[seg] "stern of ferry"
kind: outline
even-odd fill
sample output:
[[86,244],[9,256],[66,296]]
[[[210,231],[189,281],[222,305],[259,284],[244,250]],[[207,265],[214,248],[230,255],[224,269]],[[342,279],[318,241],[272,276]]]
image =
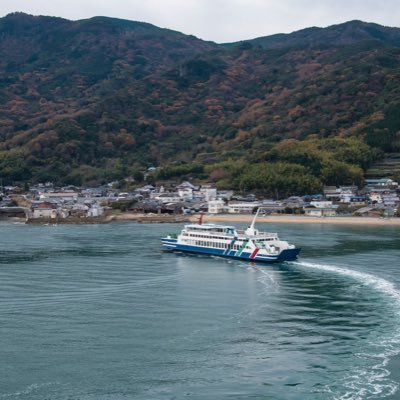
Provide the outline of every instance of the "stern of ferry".
[[301,248],[292,248],[288,249],[285,249],[281,251],[276,260],[279,261],[291,261],[297,259],[297,257],[301,250]]

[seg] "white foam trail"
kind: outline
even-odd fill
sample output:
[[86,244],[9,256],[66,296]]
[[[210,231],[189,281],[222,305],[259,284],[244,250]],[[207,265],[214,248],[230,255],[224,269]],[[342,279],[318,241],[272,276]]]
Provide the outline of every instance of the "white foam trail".
[[38,384],[40,383],[35,383],[30,385],[24,389],[16,392],[14,393],[8,393],[0,395],[0,399],[4,399],[22,397],[28,396],[44,388],[55,385],[59,385],[59,382],[46,382],[48,383],[44,383]]
[[332,272],[347,276],[355,279],[382,292],[386,295],[388,295],[398,302],[400,307],[400,293],[392,283],[382,278],[377,277],[371,274],[361,272],[348,269],[344,267],[341,267],[324,264],[319,264],[300,261],[302,262],[293,262],[290,264],[295,265],[303,266],[308,268],[312,268],[329,272]]
[[390,358],[400,354],[400,291],[390,282],[382,278],[367,273],[351,270],[343,267],[299,261],[300,262],[292,262],[289,264],[309,268],[313,268],[322,271],[331,272],[352,278],[380,292],[393,300],[392,304],[394,312],[398,315],[397,325],[391,335],[387,337],[381,338],[379,343],[369,343],[380,351],[376,353],[359,353],[354,355],[359,358],[372,359],[377,359],[377,363],[367,369],[358,368],[345,378],[344,386],[348,389],[345,393],[334,397],[334,400],[358,400],[373,399],[390,396],[396,393],[399,389],[399,383],[389,379],[390,373],[387,368]]
[[276,279],[276,275],[273,270],[266,271],[263,269],[255,265],[252,265],[252,266],[248,268],[251,268],[262,274],[257,280],[264,286],[264,292],[269,293],[274,292],[274,293],[279,291],[279,283]]

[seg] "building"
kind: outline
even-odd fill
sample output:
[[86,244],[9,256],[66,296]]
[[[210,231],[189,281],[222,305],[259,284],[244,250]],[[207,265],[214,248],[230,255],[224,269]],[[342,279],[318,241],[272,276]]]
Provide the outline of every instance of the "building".
[[275,212],[282,211],[285,209],[285,204],[284,206],[283,202],[270,199],[265,199],[267,200],[262,200],[261,209],[262,212],[265,213],[271,213]]
[[379,204],[383,203],[382,197],[381,194],[382,193],[372,192],[369,195],[369,199],[371,203],[375,204]]
[[366,196],[353,196],[350,198],[350,202],[349,202],[351,206],[360,206],[368,204],[368,197]]
[[366,179],[365,182],[365,191],[370,192],[383,192],[389,190],[395,190],[399,188],[398,182],[393,181],[392,179],[386,178],[382,178],[380,179]]
[[163,203],[175,203],[180,202],[184,199],[176,192],[171,192],[169,193],[154,193],[151,195],[151,199],[154,200],[159,201]]
[[318,208],[314,206],[307,206],[303,208],[303,209],[306,216],[319,217],[331,217],[336,215],[336,209],[332,208],[328,208],[320,207]]
[[350,203],[350,198],[356,195],[358,191],[358,187],[356,186],[342,186],[338,187],[334,186],[325,186],[323,191],[324,193],[324,197],[329,200],[338,201],[342,203]]
[[309,216],[318,217],[331,217],[336,215],[336,209],[339,207],[336,205],[334,205],[332,201],[322,200],[314,200],[310,202],[310,204],[304,207],[303,208],[305,215]]
[[77,201],[78,197],[78,193],[70,191],[72,192],[66,191],[68,192],[41,192],[39,195],[39,199],[42,200],[54,200],[73,201]]
[[200,190],[200,193],[202,193],[206,202],[208,202],[217,198],[217,188],[212,185],[203,185]]
[[310,206],[312,206],[316,208],[320,208],[331,209],[333,208],[333,204],[332,201],[322,200],[315,200],[310,202]]
[[207,202],[208,206],[208,212],[212,214],[217,214],[225,212],[226,210],[225,202],[223,200],[217,199],[219,200],[211,200]]
[[193,192],[196,188],[191,183],[186,181],[176,187],[177,192],[178,194],[181,198],[181,200],[189,201],[193,199]]
[[258,208],[261,204],[260,202],[229,202],[228,207],[228,213],[241,214],[252,214],[254,210],[254,209]]
[[97,203],[92,203],[94,204],[91,204],[89,209],[87,211],[87,216],[90,217],[99,217],[103,215],[104,213],[104,208]]
[[304,199],[298,196],[291,196],[283,201],[283,205],[286,207],[291,208],[302,208],[304,205]]
[[56,219],[58,214],[57,209],[58,208],[56,204],[47,201],[43,201],[33,206],[31,210],[31,218],[47,218]]
[[388,192],[382,193],[381,196],[383,204],[386,206],[394,207],[398,205],[400,201],[400,199],[396,192],[392,191],[390,191]]
[[324,196],[326,198],[330,200],[339,200],[340,198],[340,196],[341,190],[335,186],[325,186],[323,190]]

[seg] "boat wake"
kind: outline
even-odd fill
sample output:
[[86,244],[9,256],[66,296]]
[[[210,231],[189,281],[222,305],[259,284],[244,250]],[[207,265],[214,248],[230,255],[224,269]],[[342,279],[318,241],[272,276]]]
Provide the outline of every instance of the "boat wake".
[[9,400],[7,399],[24,398],[29,398],[34,395],[37,395],[41,390],[46,389],[51,386],[55,386],[61,384],[58,382],[48,382],[46,383],[35,383],[30,385],[25,388],[20,390],[13,393],[10,393],[0,394],[0,399]]
[[400,292],[395,285],[384,279],[371,274],[352,270],[345,267],[300,261],[289,262],[290,265],[313,269],[342,275],[355,280],[367,287],[372,289],[383,295],[387,300],[393,312],[396,317],[393,321],[393,329],[389,332],[376,338],[368,343],[368,347],[369,351],[355,353],[354,357],[361,361],[360,366],[353,369],[345,376],[342,389],[338,391],[332,388],[327,388],[328,392],[332,393],[333,399],[338,400],[350,400],[373,399],[381,398],[391,396],[399,390],[400,383],[391,379],[388,367],[390,359],[400,354]]
[[[69,303],[92,303],[95,301],[100,301],[109,297],[115,297],[115,294],[130,293],[155,287],[176,281],[181,274],[174,274],[170,276],[157,276],[135,281],[128,281],[125,283],[96,283],[96,287],[86,287],[78,288],[59,285],[53,287],[53,291],[46,293],[40,293],[16,297],[12,297],[4,294],[0,295],[0,312],[14,313],[25,312],[31,309],[36,309],[46,307],[57,307],[64,306]],[[93,285],[93,281],[89,281],[87,285]]]
[[279,281],[276,273],[271,269],[265,269],[253,263],[246,267],[248,270],[252,270],[260,274],[257,280],[263,287],[263,294],[267,293],[268,295],[272,293],[277,293],[280,289]]

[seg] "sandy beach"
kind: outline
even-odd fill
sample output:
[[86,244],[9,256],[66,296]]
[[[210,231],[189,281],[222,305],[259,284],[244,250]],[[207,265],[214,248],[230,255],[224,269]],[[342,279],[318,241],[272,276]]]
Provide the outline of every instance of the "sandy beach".
[[[335,224],[358,225],[400,226],[400,218],[383,218],[361,217],[355,217],[351,216],[347,217],[340,216],[332,217],[312,217],[301,215],[269,215],[267,216],[260,216],[256,219],[258,223],[289,223],[312,224]],[[197,222],[200,214],[190,215],[149,214],[124,212],[107,215],[100,220],[93,218],[82,218],[76,221],[71,219],[71,220],[58,221],[58,223],[108,223],[114,221],[133,221],[141,223],[174,223]],[[227,224],[237,222],[246,223],[250,223],[254,216],[245,214],[203,214],[203,222],[216,223],[223,223]],[[29,223],[43,223],[43,221],[37,220],[33,220]],[[47,218],[45,222],[50,222]],[[21,221],[26,221],[22,218]]]
[[[113,221],[133,221],[141,223],[178,223],[197,222],[200,214],[189,215],[175,214],[148,214],[128,212],[113,212],[101,217],[83,218],[70,218],[55,220],[47,218],[41,218],[31,219],[27,221],[25,218],[10,218],[0,219],[5,222],[15,222],[35,224],[55,223],[62,224],[86,224],[109,223]],[[354,225],[400,226],[400,218],[383,218],[346,216],[324,217],[314,217],[302,215],[285,215],[274,214],[266,216],[257,216],[257,223],[289,223],[312,224],[331,224]],[[203,222],[228,224],[236,222],[249,224],[255,215],[245,214],[203,214]]]
[[[295,215],[270,215],[265,217],[261,216],[257,217],[257,222],[262,223],[282,223],[327,224],[367,225],[381,225],[386,226],[393,225],[400,226],[400,218],[382,218],[360,217],[342,217],[338,216],[334,217],[314,217]],[[244,223],[251,222],[253,217],[252,215],[224,214],[218,214],[214,215],[206,214],[203,218],[203,222],[242,222]],[[198,221],[198,216],[191,216],[191,221]]]

